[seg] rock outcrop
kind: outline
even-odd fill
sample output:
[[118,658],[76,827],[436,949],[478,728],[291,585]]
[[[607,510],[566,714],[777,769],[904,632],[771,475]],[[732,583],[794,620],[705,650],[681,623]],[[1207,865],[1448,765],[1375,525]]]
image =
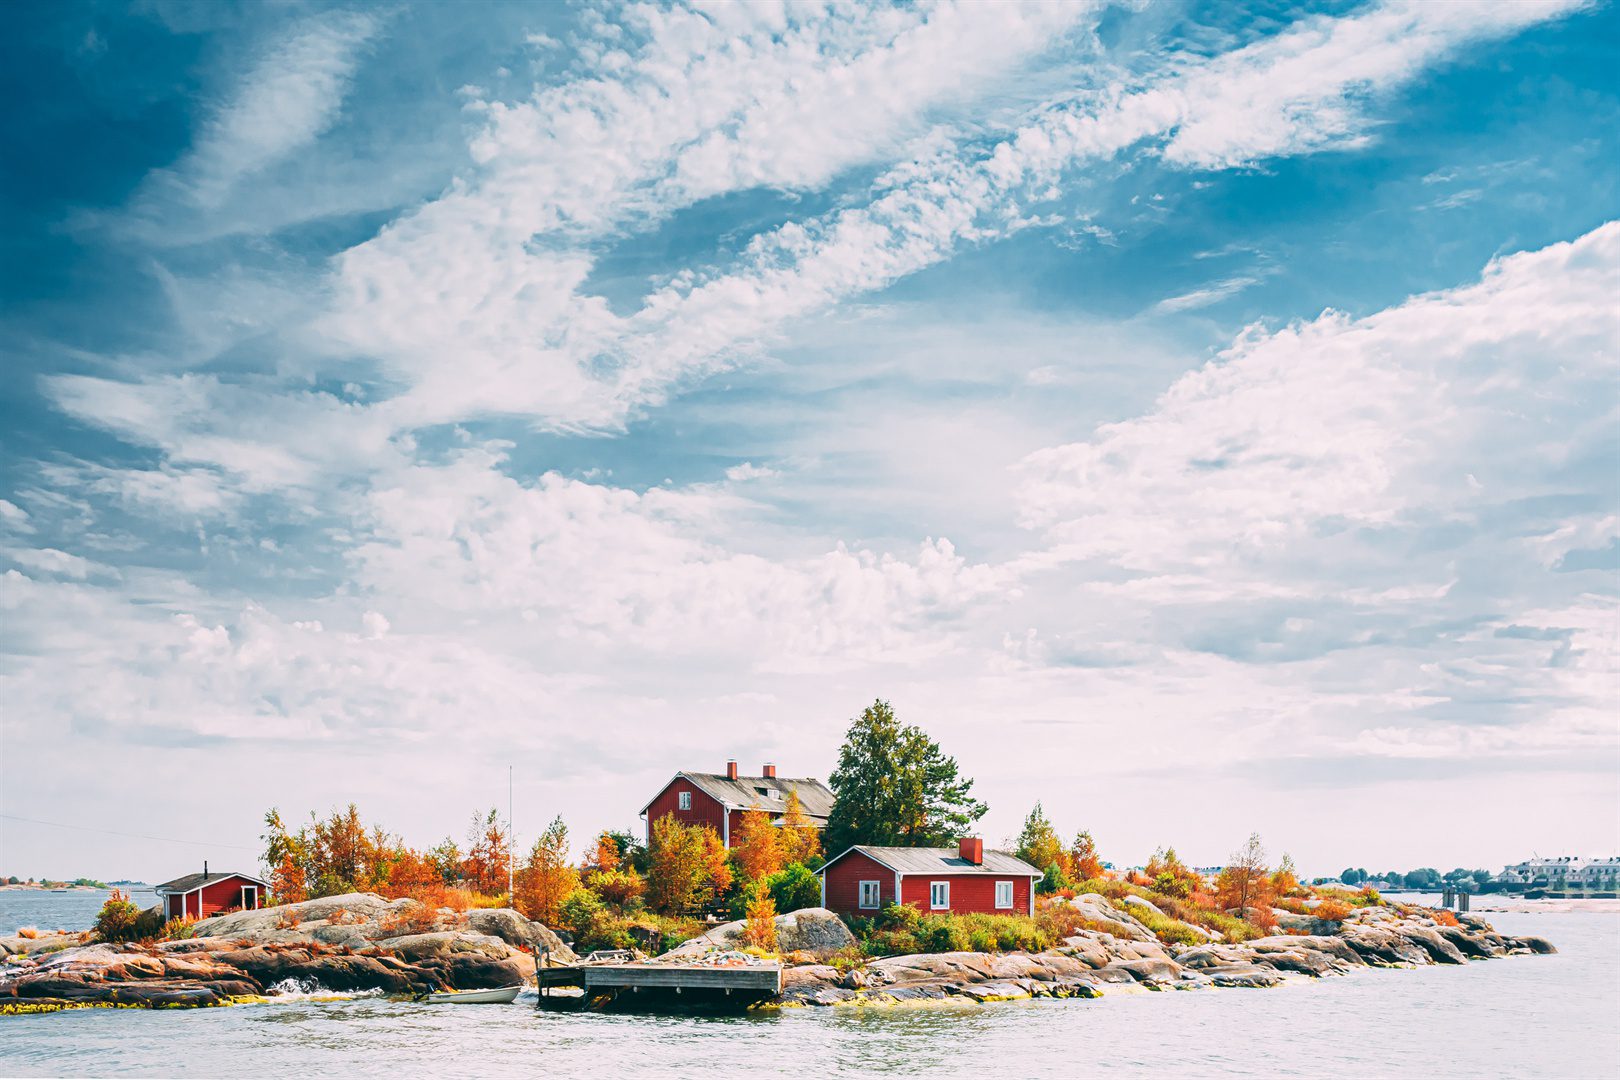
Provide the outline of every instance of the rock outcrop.
[[[823,959],[839,950],[855,944],[856,939],[841,919],[833,911],[820,907],[802,909],[775,917],[777,951],[784,954],[807,953],[817,959]],[[656,958],[658,962],[685,962],[717,949],[741,948],[745,921],[735,921],[719,925]]]
[[1419,909],[1362,908],[1341,923],[1301,916],[1316,933],[1290,933],[1243,942],[1164,946],[1134,917],[1093,893],[1070,901],[1095,925],[1109,925],[1112,930],[1085,929],[1051,950],[1035,954],[948,953],[890,957],[848,971],[822,964],[791,968],[784,973],[784,989],[778,1004],[796,1006],[893,1003],[954,998],[982,1001],[1035,997],[1091,997],[1121,989],[1160,991],[1213,987],[1262,988],[1275,986],[1290,978],[1342,975],[1358,968],[1467,963],[1471,960],[1554,950],[1541,938],[1502,936],[1477,917],[1457,926],[1444,925]]
[[0,942],[0,1012],[95,1004],[165,1006],[213,1005],[266,994],[288,980],[337,992],[367,990],[408,993],[437,989],[475,989],[514,985],[533,973],[532,947],[548,948],[564,963],[576,957],[549,929],[507,909],[466,912],[430,908],[411,900],[388,901],[372,894],[346,894],[275,908],[217,916],[196,923],[191,938],[152,944],[86,944],[86,935],[48,935]]

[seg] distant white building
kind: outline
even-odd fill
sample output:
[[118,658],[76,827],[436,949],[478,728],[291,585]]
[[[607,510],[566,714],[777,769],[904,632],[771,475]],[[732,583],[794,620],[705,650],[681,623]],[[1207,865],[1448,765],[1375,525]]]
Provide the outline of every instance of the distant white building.
[[[1574,856],[1562,856],[1547,858],[1533,858],[1520,863],[1506,866],[1495,880],[1507,884],[1532,884],[1537,882],[1552,884],[1584,880],[1581,876],[1588,864],[1587,860]],[[1604,860],[1612,864],[1615,860]]]
[[1620,883],[1620,857],[1610,857],[1590,861],[1570,876],[1570,882],[1577,882],[1587,888],[1614,891]]

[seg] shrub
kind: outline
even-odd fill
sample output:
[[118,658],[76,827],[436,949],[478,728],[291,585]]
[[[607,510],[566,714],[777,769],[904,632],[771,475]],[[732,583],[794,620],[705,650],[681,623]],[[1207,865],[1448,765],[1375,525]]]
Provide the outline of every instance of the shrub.
[[1446,927],[1459,927],[1461,924],[1457,916],[1450,911],[1445,909],[1435,909],[1432,913],[1432,917],[1437,924]]
[[379,922],[379,933],[385,937],[392,937],[431,932],[436,928],[439,918],[438,911],[420,902],[412,902],[382,917]]
[[278,912],[275,925],[277,929],[289,930],[297,928],[300,924],[301,920],[298,914],[284,909]]
[[604,905],[595,892],[585,888],[574,888],[561,902],[558,914],[560,923],[574,932],[579,937],[587,936],[596,924],[606,913]]
[[645,891],[645,880],[633,869],[624,870],[614,869],[592,873],[587,877],[586,884],[603,902],[619,911],[627,910],[639,903]]
[[37,939],[41,936],[38,929],[31,926],[19,928],[17,932],[18,937],[26,939]]
[[1312,915],[1317,919],[1334,922],[1342,922],[1352,914],[1353,908],[1348,904],[1340,900],[1331,898],[1322,901],[1311,911]]
[[1298,915],[1307,915],[1311,913],[1311,909],[1303,900],[1292,898],[1280,898],[1273,902],[1276,908]]
[[777,938],[774,922],[777,912],[776,906],[769,889],[761,885],[753,888],[753,896],[748,906],[743,936],[747,945],[765,951],[771,951],[776,948]]
[[199,920],[189,917],[181,917],[170,920],[163,925],[160,934],[161,940],[182,940],[194,937],[196,924]]
[[1043,878],[1036,886],[1038,892],[1045,895],[1053,894],[1072,888],[1072,882],[1062,866],[1054,861],[1046,866]]
[[802,863],[793,863],[765,880],[778,912],[788,912],[821,905],[820,880],[815,873]]
[[863,966],[867,959],[866,955],[858,944],[843,946],[828,957],[826,962],[841,973]]
[[130,900],[128,894],[115,888],[111,893],[98,914],[94,927],[96,938],[103,942],[120,942],[137,940],[141,936],[140,925],[141,909]]

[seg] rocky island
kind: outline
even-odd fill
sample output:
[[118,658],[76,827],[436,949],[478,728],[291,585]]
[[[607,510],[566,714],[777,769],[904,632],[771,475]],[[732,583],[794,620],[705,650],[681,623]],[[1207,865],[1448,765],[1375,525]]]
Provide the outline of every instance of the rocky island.
[[[1451,964],[1556,951],[1543,938],[1500,935],[1483,918],[1405,905],[1368,905],[1337,921],[1277,910],[1273,913],[1284,933],[1241,942],[1163,943],[1146,924],[1151,903],[1117,901],[1092,893],[1061,900],[1088,926],[1041,951],[920,953],[871,959],[857,958],[853,934],[837,915],[820,907],[775,917],[784,991],[766,1006],[876,1005],[955,998],[984,1002],[1036,997],[1094,997],[1122,989],[1264,988],[1294,977],[1334,977],[1361,968]],[[0,1011],[16,1013],[93,1006],[205,1006],[264,1000],[285,986],[411,994],[433,989],[473,989],[512,985],[533,978],[535,950],[548,950],[554,962],[573,963],[579,958],[552,930],[507,908],[459,912],[370,894],[350,894],[200,920],[188,938],[152,943],[100,943],[71,932],[0,938]],[[746,932],[745,921],[720,925],[651,961],[686,964],[739,948]]]

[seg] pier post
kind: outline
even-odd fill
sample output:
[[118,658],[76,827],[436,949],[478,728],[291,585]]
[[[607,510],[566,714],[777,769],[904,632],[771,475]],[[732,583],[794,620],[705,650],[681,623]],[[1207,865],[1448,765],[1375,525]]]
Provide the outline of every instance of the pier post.
[[1458,910],[1464,912],[1470,911],[1470,894],[1466,892],[1462,892],[1459,896],[1458,903]]

